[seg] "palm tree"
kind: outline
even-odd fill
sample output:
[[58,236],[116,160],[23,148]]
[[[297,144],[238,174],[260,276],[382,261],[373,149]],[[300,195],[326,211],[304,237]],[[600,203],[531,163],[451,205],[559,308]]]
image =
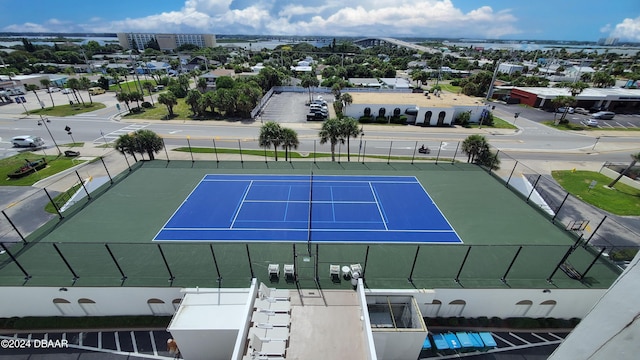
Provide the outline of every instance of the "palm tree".
[[124,102],[129,112],[131,111],[129,103],[131,99],[130,98],[129,93],[122,92],[118,92],[116,95],[117,100],[120,102]]
[[202,96],[202,95],[198,90],[192,89],[190,90],[189,90],[185,99],[185,101],[191,108],[194,117],[198,115],[201,111],[200,110],[200,100]]
[[360,135],[361,131],[359,128],[359,124],[358,121],[350,117],[345,117],[340,120],[342,124],[342,136],[346,139],[347,147],[347,158],[350,162],[350,138],[352,137],[356,138]]
[[285,151],[285,161],[288,160],[290,156],[289,151],[291,149],[297,149],[299,145],[299,142],[297,134],[295,130],[288,128],[282,128],[281,139],[282,137],[282,145]]
[[133,155],[134,161],[138,162],[135,154],[136,152],[136,146],[135,139],[129,134],[123,134],[116,139],[114,143],[114,148],[122,154],[128,154]]
[[136,151],[142,154],[146,152],[150,160],[155,160],[155,154],[160,152],[164,147],[164,143],[161,137],[154,132],[150,130],[145,129],[141,129],[133,132],[133,138],[135,139],[136,147]]
[[195,69],[191,71],[191,75],[194,79],[194,82],[196,88],[198,84],[198,79],[199,77],[202,73],[202,71],[196,68],[197,69]]
[[620,175],[609,184],[608,187],[612,188],[621,178],[629,172],[636,163],[638,161],[640,161],[640,151],[639,153],[631,154],[632,161],[631,162],[624,171],[621,172]]
[[[51,83],[50,79],[41,79],[40,82],[43,87],[47,89],[49,89],[51,85]],[[49,93],[52,103],[52,108],[55,108],[55,104],[52,96],[52,92],[49,91]]]
[[169,113],[168,115],[171,119],[174,115],[173,110],[173,106],[177,105],[177,99],[173,93],[170,90],[163,93],[158,96],[158,102],[166,106]]
[[[89,78],[85,76],[83,76],[79,78],[79,85],[81,89],[85,90],[89,91],[88,90],[91,86],[91,82]],[[92,93],[88,92],[91,104],[93,103],[92,100],[91,94]]]
[[311,90],[312,87],[317,87],[319,84],[319,80],[315,77],[311,75],[304,75],[301,80],[301,86],[309,89],[309,102],[311,103],[312,99]]
[[489,147],[485,137],[481,135],[476,134],[468,136],[463,142],[462,145],[462,152],[468,155],[468,159],[467,162],[475,162],[479,155],[484,151],[488,150]]
[[207,89],[207,84],[208,86],[206,79],[201,77],[202,78],[198,78],[196,86],[197,89],[204,93]]
[[330,118],[323,123],[320,132],[319,131],[320,143],[323,144],[329,142],[331,147],[331,153],[332,161],[335,161],[335,147],[338,142],[344,144],[344,138],[342,132],[342,128],[341,121],[336,118]]
[[568,113],[569,107],[575,105],[576,101],[575,97],[571,96],[558,96],[550,101],[552,103],[554,107],[554,111],[559,108],[560,108],[564,107],[565,109],[559,121],[561,122],[561,123],[565,121],[566,115]]
[[153,83],[150,81],[145,81],[142,83],[142,87],[148,91],[151,101],[152,106],[154,106],[153,98],[152,95],[152,91],[154,87]]
[[274,153],[275,161],[278,161],[278,156],[277,149],[279,145],[283,142],[282,135],[282,130],[281,126],[277,122],[270,121],[263,124],[260,129],[259,140],[259,146],[265,148],[272,146],[274,147]]
[[[79,89],[81,88],[79,80],[76,78],[71,78],[67,80],[67,87],[71,89],[72,89],[77,104],[81,101],[84,106],[84,101],[82,98],[80,92],[79,94]],[[78,98],[79,95],[79,100]]]
[[33,84],[25,84],[24,86],[26,91],[33,91],[33,92],[35,95],[39,104],[40,104],[42,109],[44,109],[44,105],[43,104],[40,100],[38,95],[36,91],[38,88],[38,86]]
[[348,93],[343,93],[340,98],[339,100],[342,102],[345,108],[352,104],[353,103],[353,99],[351,95]]

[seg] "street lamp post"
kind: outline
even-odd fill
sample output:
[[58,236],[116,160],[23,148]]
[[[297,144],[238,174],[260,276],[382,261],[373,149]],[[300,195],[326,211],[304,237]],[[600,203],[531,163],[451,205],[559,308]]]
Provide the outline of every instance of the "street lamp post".
[[595,142],[592,148],[592,150],[594,150],[596,146],[597,145],[599,140],[600,140],[600,137],[599,136],[595,138]]
[[37,124],[39,126],[40,126],[44,125],[58,151],[58,155],[61,155],[62,153],[60,149],[48,127],[47,123],[51,121],[47,118],[43,118],[42,114],[41,116],[40,114],[40,119]]

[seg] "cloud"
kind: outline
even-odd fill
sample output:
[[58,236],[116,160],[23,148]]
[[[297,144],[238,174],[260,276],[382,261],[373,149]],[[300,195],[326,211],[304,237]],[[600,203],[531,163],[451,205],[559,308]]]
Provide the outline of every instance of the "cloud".
[[[128,18],[112,21],[99,20],[73,26],[75,31],[107,32],[198,32],[220,34],[316,35],[337,36],[397,36],[498,38],[521,33],[516,26],[518,20],[509,9],[494,9],[488,6],[481,6],[465,13],[449,0],[353,0],[346,3],[342,0],[308,0],[301,5],[297,0],[260,0],[248,2],[243,6],[242,0],[186,0],[180,9],[138,18]],[[41,25],[29,23],[5,27],[4,31],[71,31],[68,27],[50,21]]]
[[634,19],[628,18],[624,19],[621,23],[617,24],[610,34],[611,37],[619,38],[623,40],[634,41],[640,41],[640,17]]

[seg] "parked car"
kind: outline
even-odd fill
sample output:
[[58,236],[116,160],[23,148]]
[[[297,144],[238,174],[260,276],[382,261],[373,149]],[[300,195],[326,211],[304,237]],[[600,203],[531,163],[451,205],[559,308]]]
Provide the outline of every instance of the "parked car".
[[48,93],[60,92],[61,90],[60,88],[56,87],[49,87],[47,90]]
[[88,89],[89,94],[91,95],[95,95],[104,94],[105,92],[105,90],[103,88],[99,87],[92,87]]
[[29,135],[23,135],[21,136],[17,136],[12,138],[12,145],[15,147],[40,147],[44,145],[44,140],[40,137],[36,137]]
[[67,88],[63,88],[65,89],[62,89],[62,93],[65,94],[69,94],[71,93],[71,89]]
[[311,113],[307,114],[307,121],[324,121],[326,118],[327,120],[327,115],[324,114],[320,112],[314,112],[316,113]]
[[574,110],[575,113],[586,115],[590,114],[590,113],[587,109],[580,107],[576,107]]
[[615,114],[614,112],[606,111],[600,111],[591,115],[591,118],[596,119],[609,120],[614,118]]
[[558,113],[563,113],[568,112],[566,113],[573,114],[574,112],[574,108],[572,107],[564,108],[566,107],[559,107],[561,108],[557,108],[556,111]]
[[594,119],[586,119],[581,122],[583,125],[593,127],[598,127],[599,125],[598,120]]

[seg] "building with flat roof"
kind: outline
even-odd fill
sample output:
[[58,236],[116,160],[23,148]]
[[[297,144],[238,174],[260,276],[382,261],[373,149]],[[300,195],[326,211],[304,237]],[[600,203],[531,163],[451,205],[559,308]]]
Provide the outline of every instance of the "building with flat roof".
[[[481,98],[467,96],[463,94],[456,94],[440,92],[433,93],[425,92],[416,93],[405,89],[368,91],[367,89],[349,88],[341,92],[351,94],[353,102],[343,109],[344,115],[359,119],[364,116],[371,116],[377,118],[387,118],[395,116],[406,116],[408,123],[423,126],[451,126],[460,114],[466,112],[470,113],[470,122],[479,122],[488,107]],[[375,80],[378,84],[378,79],[362,79],[363,82]]]
[[[640,90],[636,89],[616,88],[587,88],[575,96],[576,102],[576,107],[606,109],[618,113],[640,113]],[[519,99],[520,103],[533,107],[545,109],[553,109],[552,100],[559,96],[571,96],[570,89],[566,88],[538,87],[514,87],[510,92],[509,96],[513,99]]]
[[118,33],[117,36],[120,44],[125,50],[132,49],[144,50],[146,44],[153,40],[157,41],[160,50],[172,51],[184,44],[191,44],[202,48],[205,47],[216,47],[216,39],[214,34],[170,34],[148,33]]

